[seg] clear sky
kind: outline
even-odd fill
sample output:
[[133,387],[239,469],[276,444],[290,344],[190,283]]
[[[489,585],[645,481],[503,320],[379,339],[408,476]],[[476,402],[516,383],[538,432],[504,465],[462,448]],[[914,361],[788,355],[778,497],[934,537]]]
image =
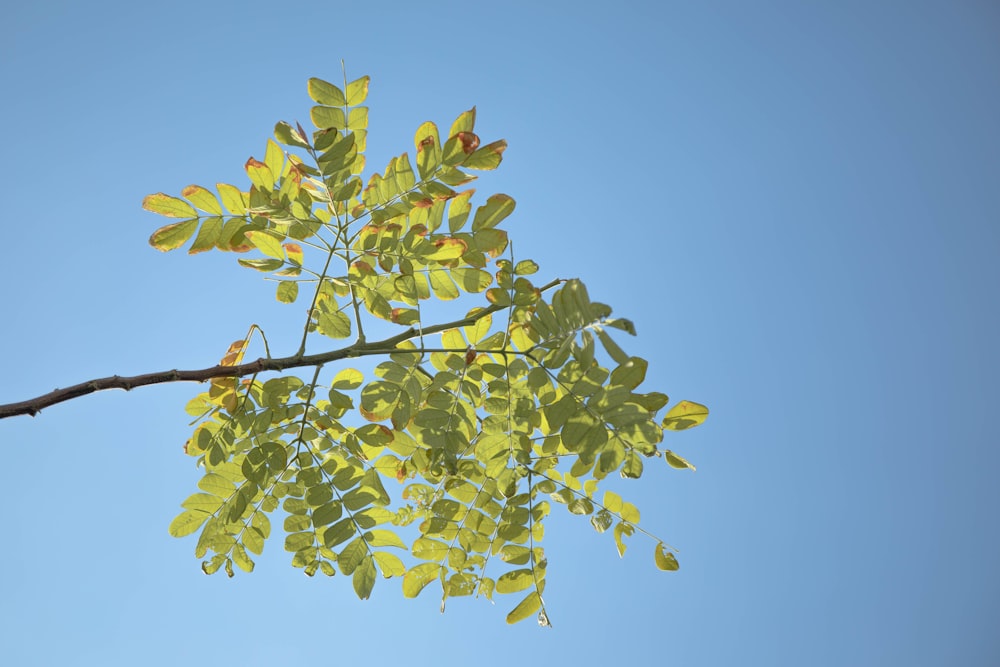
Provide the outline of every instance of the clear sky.
[[403,601],[396,581],[378,583],[372,601],[357,601],[346,577],[306,579],[274,539],[252,575],[205,577],[193,555],[194,539],[174,540],[165,530],[199,475],[180,448],[190,433],[183,407],[198,385],[170,385],[94,395],[0,424],[6,512],[0,551],[0,662],[17,666],[338,663],[497,664],[858,665],[1000,665],[1000,577],[997,573],[1000,447],[996,436],[1000,263],[1000,7],[994,0],[774,2],[317,2],[37,2],[7,7],[0,31],[0,68],[5,296],[0,314],[4,366],[0,402],[19,400],[89,378],[211,365],[255,321],[279,341],[301,309],[275,303],[272,286],[222,254],[158,254],[146,241],[162,220],[139,209],[144,194],[221,181],[245,184],[242,164],[262,150],[276,120],[308,120],[307,78],[371,74],[369,166],[381,169],[389,157],[412,147],[413,131],[426,119],[446,126],[461,111],[477,104],[479,134],[511,144],[500,170],[480,178],[479,193],[506,192],[519,201],[507,224],[520,256],[538,260],[544,278],[580,276],[594,297],[635,321],[639,334],[626,349],[651,361],[647,386],[709,405],[713,415],[699,430],[670,435],[670,446],[699,466],[696,473],[651,468],[640,482],[620,486],[643,510],[642,524],[680,549],[680,572],[660,573],[638,535],[621,561],[611,539],[560,513],[547,534],[549,630],[502,622],[508,607],[458,599],[440,616],[435,595]]

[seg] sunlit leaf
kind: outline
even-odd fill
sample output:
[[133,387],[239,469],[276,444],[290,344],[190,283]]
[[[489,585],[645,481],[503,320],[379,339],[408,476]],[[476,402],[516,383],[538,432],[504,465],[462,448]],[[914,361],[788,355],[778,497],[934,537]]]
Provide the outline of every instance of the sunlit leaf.
[[672,552],[671,553],[661,541],[655,546],[654,556],[656,567],[661,570],[666,571],[675,571],[679,569],[679,564]]
[[149,240],[150,245],[161,251],[167,251],[175,249],[184,244],[193,234],[198,225],[198,219],[192,219],[162,227],[153,233]]
[[533,591],[526,596],[506,617],[507,624],[513,624],[531,617],[541,608],[541,599],[537,591]]
[[181,199],[167,195],[163,193],[156,193],[145,197],[142,203],[143,208],[147,210],[167,217],[178,218],[193,218],[197,217],[197,212],[193,206]]
[[664,455],[667,463],[672,467],[678,469],[691,469],[692,471],[696,470],[695,466],[690,463],[685,459],[669,450],[665,450]]
[[671,408],[665,416],[662,423],[663,428],[676,431],[680,431],[697,426],[704,422],[707,418],[709,412],[708,408],[703,405],[689,401],[680,401]]

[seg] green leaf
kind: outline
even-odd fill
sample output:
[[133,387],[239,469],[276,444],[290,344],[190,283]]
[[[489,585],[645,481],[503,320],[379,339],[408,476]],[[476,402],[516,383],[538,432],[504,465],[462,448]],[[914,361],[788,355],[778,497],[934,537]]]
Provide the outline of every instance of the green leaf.
[[364,558],[359,566],[354,572],[352,581],[354,589],[359,598],[363,600],[368,599],[370,596],[376,580],[376,570],[371,554]]
[[541,599],[537,591],[533,591],[526,596],[506,617],[507,624],[514,624],[532,616],[541,608]]
[[298,281],[282,281],[278,283],[276,297],[279,302],[286,303],[293,303],[296,299],[298,295]]
[[263,253],[269,257],[280,260],[285,260],[284,250],[279,239],[267,232],[263,231],[248,231],[244,234],[250,242]]
[[462,162],[462,167],[470,169],[481,170],[489,170],[496,169],[502,161],[502,156],[507,147],[507,142],[503,139],[478,148]]
[[365,534],[365,538],[370,546],[375,547],[396,547],[406,549],[407,545],[394,531],[379,529],[370,531]]
[[[194,185],[190,185],[181,190],[181,195],[187,199],[198,208],[216,216],[221,216],[223,211],[216,196],[208,190],[200,186]],[[173,216],[176,217],[189,217],[187,216]]]
[[698,426],[706,420],[709,412],[706,406],[690,401],[679,401],[665,416],[662,423],[663,428],[675,431],[679,431]]
[[501,194],[497,194],[488,198],[487,203],[477,209],[473,220],[472,227],[473,232],[496,227],[500,222],[512,213],[515,207],[515,203],[514,199],[507,195]]
[[173,519],[168,529],[169,534],[174,537],[182,537],[194,533],[211,515],[207,512],[196,510],[188,510],[183,512]]
[[366,75],[358,79],[347,84],[346,93],[346,104],[349,106],[355,106],[363,103],[367,96],[370,80],[370,76]]
[[346,390],[351,390],[356,388],[363,383],[363,374],[354,369],[348,368],[338,372],[331,383],[331,387],[335,389]]
[[180,222],[164,226],[154,232],[151,236],[149,240],[150,245],[161,251],[167,251],[175,249],[184,244],[193,234],[198,225],[198,219],[191,219]]
[[208,473],[198,481],[198,487],[207,492],[222,498],[228,498],[233,492],[235,487],[233,482],[216,473]]
[[218,183],[217,186],[223,206],[230,214],[242,216],[246,213],[247,201],[242,192],[234,186],[223,183]]
[[213,513],[219,509],[223,503],[223,499],[216,495],[204,493],[195,493],[190,496],[182,503],[182,507],[189,510],[196,510],[211,513]]
[[373,555],[374,559],[382,573],[383,577],[388,578],[405,574],[406,570],[404,563],[398,556],[389,552],[375,552]]
[[447,556],[449,547],[446,543],[426,537],[422,537],[415,540],[412,546],[412,552],[413,556],[422,560],[440,561]]
[[654,553],[655,564],[658,569],[665,571],[675,571],[679,569],[679,564],[675,557],[661,541],[656,547]]
[[308,82],[308,93],[311,99],[320,104],[332,106],[345,106],[347,103],[347,99],[341,89],[333,84],[317,78],[310,78]]
[[189,254],[195,254],[210,250],[218,244],[224,225],[222,217],[210,217],[203,220],[202,224],[194,241],[188,251]]
[[404,576],[402,588],[404,596],[408,598],[414,598],[432,581],[438,578],[443,566],[436,563],[422,563],[408,570]]
[[620,364],[611,374],[609,384],[621,386],[631,389],[635,389],[644,380],[648,366],[648,362],[641,358],[637,357],[630,357],[627,362]]
[[167,217],[176,218],[197,218],[197,212],[194,207],[181,199],[167,195],[163,193],[155,193],[145,197],[142,203],[142,207],[147,210]]
[[694,472],[696,470],[695,466],[690,463],[685,459],[669,450],[665,450],[664,455],[667,463],[672,467],[678,469],[690,469]]
[[533,577],[531,569],[523,568],[504,573],[496,580],[495,591],[503,594],[517,592],[526,589],[533,585]]
[[340,310],[336,311],[320,313],[318,316],[317,327],[318,331],[324,335],[337,339],[348,338],[351,334],[351,320]]
[[624,537],[633,535],[635,529],[632,525],[625,523],[618,523],[614,529],[614,537],[619,555],[622,558],[628,546],[624,542]]

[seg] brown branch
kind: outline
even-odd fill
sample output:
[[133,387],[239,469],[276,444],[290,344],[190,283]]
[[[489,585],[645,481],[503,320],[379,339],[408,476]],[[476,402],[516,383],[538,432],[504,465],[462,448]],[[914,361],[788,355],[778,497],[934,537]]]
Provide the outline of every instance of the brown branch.
[[172,370],[133,376],[114,376],[92,380],[61,389],[56,390],[26,401],[0,405],[0,419],[26,414],[34,417],[43,409],[56,404],[108,389],[122,389],[128,391],[134,388],[149,385],[173,382],[201,382],[220,377],[240,377],[266,371],[279,371],[293,368],[315,366],[342,359],[390,353],[400,351],[396,346],[401,342],[423,335],[429,335],[453,328],[472,325],[480,319],[506,307],[493,304],[471,316],[455,321],[419,329],[412,327],[396,335],[377,342],[357,343],[345,348],[309,355],[298,355],[281,358],[263,358],[237,365],[219,365],[198,370]]

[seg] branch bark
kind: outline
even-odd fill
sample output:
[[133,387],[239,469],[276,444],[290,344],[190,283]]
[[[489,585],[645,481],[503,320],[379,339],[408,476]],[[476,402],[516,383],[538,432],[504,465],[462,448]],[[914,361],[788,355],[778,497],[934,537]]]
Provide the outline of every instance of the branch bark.
[[0,405],[0,419],[21,415],[35,416],[44,408],[100,391],[111,389],[122,389],[126,391],[143,386],[174,382],[201,382],[220,377],[241,377],[265,371],[279,371],[294,368],[316,366],[342,359],[391,353],[399,351],[396,347],[400,342],[454,328],[471,325],[480,319],[506,307],[494,304],[463,319],[419,329],[412,327],[392,337],[369,343],[359,342],[345,348],[309,355],[298,355],[280,358],[263,358],[237,365],[221,365],[195,370],[171,370],[132,376],[112,376],[88,381],[53,391],[29,400]]

